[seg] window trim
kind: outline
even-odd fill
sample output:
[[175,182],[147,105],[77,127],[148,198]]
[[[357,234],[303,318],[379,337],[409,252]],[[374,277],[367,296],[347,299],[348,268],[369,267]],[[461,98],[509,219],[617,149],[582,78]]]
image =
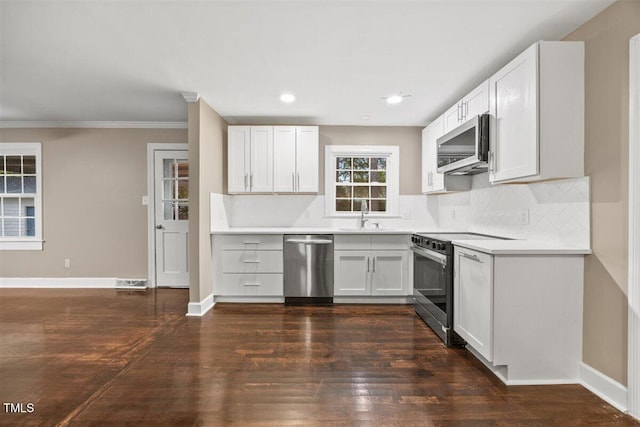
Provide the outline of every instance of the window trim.
[[[43,191],[42,184],[42,144],[39,142],[23,142],[19,143],[7,142],[0,142],[0,155],[6,156],[17,155],[34,155],[36,163],[36,192],[34,196],[35,212],[35,225],[36,231],[35,236],[27,237],[8,237],[0,236],[0,250],[42,250],[44,241],[42,227],[43,222],[42,213],[42,195]],[[5,196],[11,197],[11,195],[6,193],[1,193]]]
[[325,148],[325,157],[324,161],[325,165],[325,216],[332,217],[336,217],[351,218],[360,216],[360,212],[344,212],[335,210],[335,158],[345,156],[366,156],[370,157],[381,156],[388,157],[387,166],[387,212],[382,212],[368,213],[366,217],[373,218],[390,218],[399,216],[399,146],[365,145],[327,145]]

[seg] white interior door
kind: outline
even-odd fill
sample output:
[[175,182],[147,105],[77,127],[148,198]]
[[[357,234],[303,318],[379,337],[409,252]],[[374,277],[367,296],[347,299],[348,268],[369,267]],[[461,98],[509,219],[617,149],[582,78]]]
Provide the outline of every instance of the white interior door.
[[154,159],[155,246],[156,286],[175,287],[188,287],[188,229],[189,207],[189,174],[188,151],[184,150],[155,150]]

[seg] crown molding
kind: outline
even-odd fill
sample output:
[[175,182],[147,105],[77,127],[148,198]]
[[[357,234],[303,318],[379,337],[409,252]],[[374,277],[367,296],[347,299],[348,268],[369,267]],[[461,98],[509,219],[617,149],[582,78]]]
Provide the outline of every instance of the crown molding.
[[186,102],[191,103],[197,102],[199,98],[199,94],[196,92],[181,92],[181,94],[185,100]]
[[0,128],[129,128],[152,129],[187,129],[187,122],[156,122],[134,121],[0,121]]

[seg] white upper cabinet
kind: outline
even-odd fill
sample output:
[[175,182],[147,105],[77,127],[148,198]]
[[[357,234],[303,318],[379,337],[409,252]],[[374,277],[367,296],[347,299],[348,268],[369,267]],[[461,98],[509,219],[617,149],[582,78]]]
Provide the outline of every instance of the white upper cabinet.
[[273,126],[228,126],[228,193],[273,192]]
[[309,193],[318,192],[319,131],[317,126],[274,126],[274,192],[292,192]]
[[578,177],[584,175],[584,46],[582,42],[538,42],[526,50],[489,79],[491,121],[490,126],[490,140],[489,177],[492,184],[514,181],[534,181],[544,179]]
[[474,116],[488,112],[489,108],[489,80],[482,83],[471,92],[453,106],[446,111],[443,116],[444,126],[443,134],[448,132],[454,129],[461,124]]
[[437,138],[441,137],[444,133],[444,115],[439,117],[422,130],[422,192],[426,194],[433,193],[441,193],[449,191],[460,191],[470,189],[471,182],[469,177],[465,176],[447,176],[437,172]]
[[246,126],[228,126],[228,192],[233,193],[244,192],[248,191],[248,172],[250,169],[250,127]]

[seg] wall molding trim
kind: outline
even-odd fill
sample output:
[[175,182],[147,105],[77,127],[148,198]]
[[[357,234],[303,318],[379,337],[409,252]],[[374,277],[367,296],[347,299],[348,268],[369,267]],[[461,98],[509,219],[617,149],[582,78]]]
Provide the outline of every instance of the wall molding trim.
[[640,420],[640,260],[640,184],[640,122],[640,33],[630,39],[629,76],[629,209],[628,278],[628,339],[627,343],[628,353],[627,379],[628,389],[628,406],[630,415]]
[[583,362],[580,362],[580,374],[581,384],[590,391],[622,412],[627,413],[628,407],[627,405],[628,391],[626,387]]
[[49,277],[40,278],[6,277],[0,277],[0,288],[48,288],[71,289],[82,289],[95,288],[116,289],[117,278],[113,277],[57,277],[53,278]]
[[0,121],[0,128],[124,128],[147,129],[187,129],[187,122],[166,122],[144,121]]
[[192,302],[188,303],[188,311],[186,315],[187,316],[200,317],[207,313],[215,304],[213,294],[208,295],[210,296],[205,297],[202,301],[198,302]]

